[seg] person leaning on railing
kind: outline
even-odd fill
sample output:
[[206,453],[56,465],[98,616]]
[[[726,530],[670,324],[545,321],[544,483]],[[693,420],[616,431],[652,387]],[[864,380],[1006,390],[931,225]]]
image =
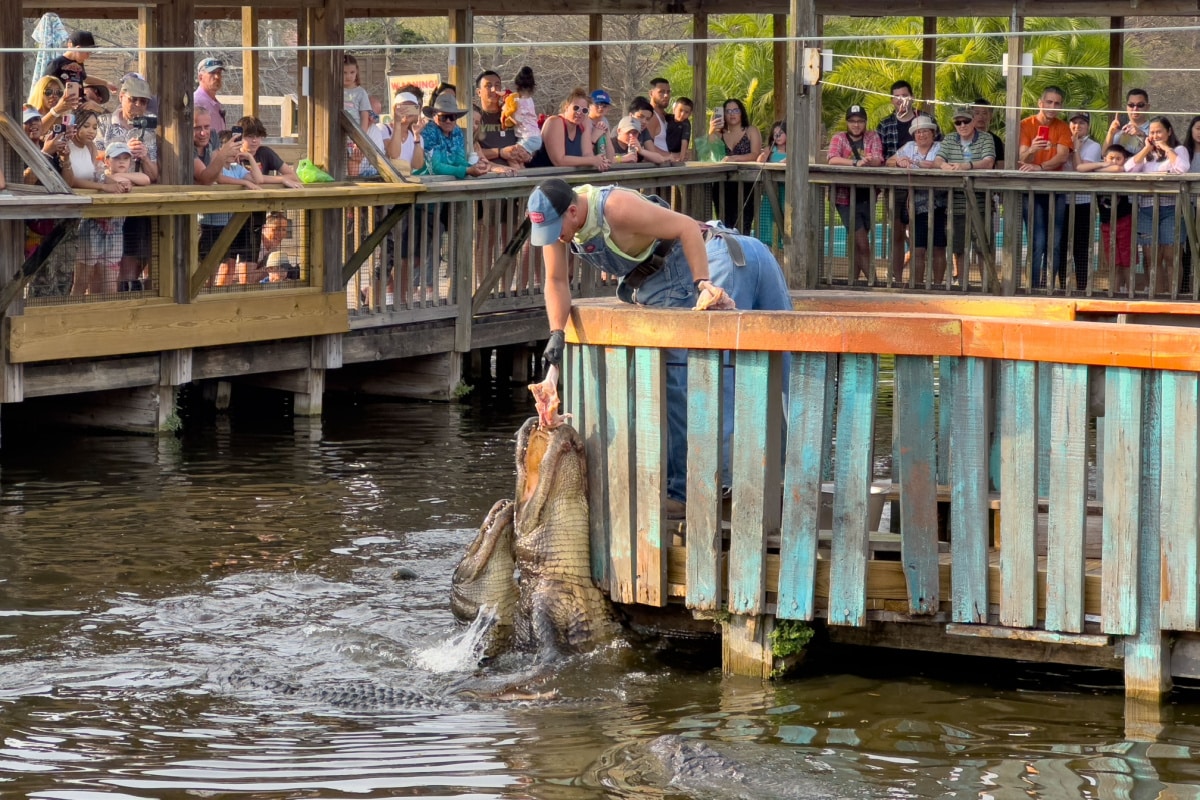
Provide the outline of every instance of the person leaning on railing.
[[[1170,197],[1143,193],[1138,196],[1137,232],[1148,276],[1151,268],[1150,261],[1156,244],[1158,254],[1156,280],[1154,290],[1155,294],[1164,294],[1170,291],[1171,272],[1173,268],[1175,239],[1175,200]],[[1188,172],[1190,161],[1186,149],[1178,142],[1169,119],[1163,115],[1150,118],[1145,144],[1140,151],[1126,161],[1124,168],[1129,173],[1149,173],[1182,174]],[[1153,220],[1156,203],[1158,215],[1158,224],[1156,229]]]
[[[854,167],[878,167],[884,164],[883,144],[878,132],[867,129],[868,119],[865,109],[860,105],[852,105],[846,113],[847,130],[834,134],[828,147],[827,164]],[[840,185],[835,188],[834,204],[844,227],[853,241],[855,274],[848,277],[851,282],[855,281],[860,273],[869,280],[871,258],[868,231],[874,223],[874,194],[870,188],[858,187],[852,190],[849,186]]]
[[[547,364],[559,365],[564,351],[564,330],[572,307],[569,254],[586,266],[620,279],[616,296],[624,303],[659,308],[791,310],[791,299],[780,266],[763,243],[724,228],[711,228],[669,208],[665,200],[617,186],[572,186],[557,178],[544,181],[528,196],[527,212],[531,225],[530,244],[540,248],[545,269],[544,295],[551,334],[543,356]],[[686,512],[687,388],[686,363],[682,350],[666,351],[667,434],[667,518],[683,518]],[[733,429],[731,414],[721,422],[727,447]],[[661,345],[671,345],[669,335]]]
[[603,172],[611,166],[606,154],[595,155],[591,139],[591,124],[588,117],[589,95],[583,87],[576,87],[561,105],[560,113],[546,119],[541,130],[543,144],[528,165],[532,167],[553,166],[566,166],[590,168]]
[[489,164],[482,160],[472,164],[469,159],[464,130],[456,123],[468,110],[459,107],[454,93],[445,90],[437,96],[432,105],[423,108],[423,115],[436,124],[424,126],[421,135],[428,172],[437,175],[450,175],[458,179],[481,176],[489,172]]
[[[936,161],[937,167],[947,171],[969,171],[994,168],[996,160],[992,136],[976,127],[974,109],[963,106],[953,109],[954,132],[943,138]],[[950,248],[954,261],[954,272],[956,279],[961,280],[967,269],[964,259],[969,228],[967,217],[967,199],[964,192],[954,191],[952,195]],[[977,212],[983,217],[986,200],[985,192],[975,192]]]

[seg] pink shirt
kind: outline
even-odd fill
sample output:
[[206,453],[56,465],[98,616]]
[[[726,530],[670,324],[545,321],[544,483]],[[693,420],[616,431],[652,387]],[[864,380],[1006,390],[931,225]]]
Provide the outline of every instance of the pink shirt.
[[223,105],[214,97],[210,95],[202,88],[198,87],[194,92],[194,107],[209,109],[211,117],[211,125],[212,141],[216,144],[218,134],[226,129]]

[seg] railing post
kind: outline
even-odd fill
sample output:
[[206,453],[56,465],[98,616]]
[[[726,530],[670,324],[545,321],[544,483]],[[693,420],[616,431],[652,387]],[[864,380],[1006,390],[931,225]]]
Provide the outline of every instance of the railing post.
[[[1128,488],[1140,495],[1140,506],[1135,533],[1137,544],[1134,568],[1137,572],[1136,590],[1132,595],[1136,603],[1136,631],[1125,639],[1125,685],[1127,698],[1151,701],[1158,701],[1172,686],[1169,641],[1161,629],[1162,569],[1161,557],[1160,498],[1162,479],[1161,445],[1162,441],[1161,396],[1161,371],[1145,370],[1142,376],[1142,392],[1133,400],[1142,404],[1140,431],[1142,459],[1141,480]],[[1107,557],[1103,565],[1106,576],[1111,567]]]
[[[823,219],[822,190],[809,184],[809,154],[815,143],[818,106],[817,93],[804,86],[802,77],[804,44],[816,45],[816,40],[798,41],[799,36],[817,36],[818,23],[814,3],[791,0],[788,26],[790,77],[789,83],[788,128],[792,132],[789,147],[797,157],[789,158],[786,167],[786,199],[790,207],[788,226],[792,235],[792,246],[784,256],[789,288],[816,288],[817,282],[819,225],[813,221]],[[852,230],[848,235],[848,249],[853,235]]]

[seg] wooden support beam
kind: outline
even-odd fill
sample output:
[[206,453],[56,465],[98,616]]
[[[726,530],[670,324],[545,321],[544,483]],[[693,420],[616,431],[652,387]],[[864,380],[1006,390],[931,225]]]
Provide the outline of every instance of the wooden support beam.
[[693,138],[699,134],[702,128],[707,132],[708,84],[708,45],[702,41],[708,39],[708,14],[698,13],[693,16],[693,39],[697,40],[693,45],[693,90],[694,111]]
[[[773,120],[786,120],[788,105],[787,79],[788,75],[788,47],[786,41],[774,41],[772,45],[773,57]],[[772,29],[774,37],[781,37],[786,35],[787,27],[787,18],[785,14],[773,14],[772,19]],[[769,131],[764,124],[762,127]]]
[[800,36],[817,36],[818,22],[812,3],[801,0],[792,0],[788,31],[788,60],[790,71],[788,86],[788,111],[789,149],[801,157],[787,159],[785,198],[790,210],[789,228],[793,237],[793,246],[786,251],[784,267],[790,289],[815,288],[817,284],[820,246],[818,242],[821,226],[812,222],[822,218],[824,199],[823,189],[809,184],[810,154],[819,146],[816,141],[819,122],[819,92],[803,85],[802,76],[803,46],[817,46],[817,40],[797,41]]
[[449,12],[448,80],[456,86],[461,104],[467,104],[472,96],[472,77],[470,59],[471,47],[473,40],[473,13],[466,9],[454,9]]
[[499,280],[511,267],[528,239],[531,229],[530,220],[526,217],[505,246],[501,254],[488,272],[483,278],[475,292],[471,305],[473,314],[478,313],[488,298],[492,289]]
[[[936,38],[938,23],[938,17],[923,17],[923,30],[924,38],[922,42],[921,89],[920,97],[927,102],[933,100],[937,97],[936,86],[936,63],[937,53],[936,48],[937,42]],[[936,116],[936,107],[929,107],[930,113]]]
[[727,675],[734,675],[766,679],[770,677],[773,665],[769,635],[774,626],[774,618],[769,616],[755,616],[733,615],[728,622],[722,622],[722,670]]
[[343,108],[341,112],[340,119],[342,130],[355,144],[363,154],[365,158],[376,170],[386,183],[405,183],[416,184],[420,182],[408,179],[396,169],[392,162],[371,141],[350,112]]
[[157,75],[159,67],[159,54],[148,50],[155,45],[157,21],[157,6],[142,5],[137,8],[138,64],[138,72],[147,77]]
[[[1107,109],[1122,109],[1124,104],[1124,73],[1120,71],[1109,71],[1108,100]],[[1125,53],[1125,34],[1121,32],[1109,33],[1109,65],[1113,67],[1119,67],[1124,65]],[[1124,29],[1125,17],[1116,16],[1110,18],[1110,29]]]
[[[0,52],[0,99],[3,103],[0,110],[10,120],[20,120],[22,101],[25,96],[23,73],[23,55],[18,49],[24,46],[21,24],[17,21],[21,18],[22,0],[0,0],[0,10],[10,22],[0,27],[0,48],[6,48]],[[0,164],[8,175],[20,175],[20,164],[11,146],[15,139],[5,130],[4,137],[9,143],[2,153],[4,163]],[[28,140],[18,124],[16,130],[20,138]],[[6,273],[10,270],[6,266],[2,271]]]
[[[1019,151],[1019,125],[1022,114],[1019,109],[1022,104],[1023,84],[1020,67],[1024,44],[1023,37],[1013,36],[1009,39],[1005,110],[1005,157],[1003,169],[1016,170]],[[1003,294],[1010,295],[1015,293],[1021,269],[1022,222],[1020,213],[1010,213],[1004,215],[1004,247],[1001,280]],[[1002,194],[1004,209],[1014,211],[1021,207],[1021,197],[1017,191],[1009,191]],[[1024,30],[1024,18],[1013,15],[1011,31],[1018,34]]]
[[[592,90],[603,87],[603,45],[593,44],[588,46],[588,87]],[[588,35],[590,41],[597,42],[603,40],[603,15],[593,14],[588,17],[589,31]]]
[[23,166],[28,166],[44,188],[51,194],[72,194],[71,190],[61,176],[49,163],[38,148],[26,136],[21,126],[16,121],[19,117],[11,116],[5,111],[0,111],[0,137],[4,141],[9,174],[16,176],[21,174]]
[[157,25],[151,38],[157,46],[186,49],[172,52],[158,53],[149,63],[157,63],[157,72],[146,74],[152,90],[160,97],[158,135],[159,183],[163,185],[193,185],[194,150],[192,126],[193,115],[192,102],[196,76],[195,64],[191,51],[195,44],[194,29],[194,0],[180,0],[157,8]]
[[255,49],[259,44],[259,13],[256,8],[244,5],[241,9],[242,25],[242,76],[243,116],[259,117],[259,97],[261,85],[259,71],[259,52]]
[[[336,178],[345,175],[346,151],[341,124],[341,113],[343,108],[342,67],[344,52],[339,49],[320,49],[309,52],[311,95],[308,100],[312,108],[312,128],[309,132],[309,159]],[[307,39],[312,46],[337,47],[344,45],[344,21],[342,5],[334,0],[326,0],[319,7],[308,9],[306,17]]]
[[239,212],[234,214],[232,218],[222,231],[210,250],[191,277],[189,283],[189,295],[191,299],[195,298],[213,276],[234,240],[248,221],[250,216],[250,212]]
[[344,287],[375,249],[379,247],[383,240],[404,214],[412,212],[414,205],[401,203],[393,206],[383,218],[377,221],[376,226],[362,242],[356,251],[347,259],[340,272],[341,286]]
[[[15,273],[8,275],[0,290],[0,315],[12,316],[10,307],[20,297],[25,286],[37,271],[42,266],[69,231],[74,231],[78,224],[75,220],[60,220],[49,234],[45,236],[33,253],[29,255]],[[19,254],[25,240],[24,222],[14,219],[10,235],[4,237],[6,249],[15,249]],[[6,260],[14,254],[0,250],[0,259]]]
[[311,103],[304,82],[305,68],[309,66],[309,52],[306,48],[308,41],[306,10],[299,6],[296,10],[297,55],[295,94],[297,98],[297,122],[295,132],[300,143],[308,143],[308,132],[311,128]]

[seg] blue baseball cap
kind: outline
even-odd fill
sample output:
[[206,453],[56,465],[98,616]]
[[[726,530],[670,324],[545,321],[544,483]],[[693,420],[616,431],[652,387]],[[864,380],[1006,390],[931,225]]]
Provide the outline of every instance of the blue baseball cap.
[[599,105],[603,104],[612,105],[612,101],[609,93],[602,89],[597,89],[591,93],[590,97],[593,104]]
[[562,216],[575,199],[574,191],[563,179],[553,178],[544,181],[531,192],[527,206],[527,215],[531,222],[530,243],[535,246],[546,246],[558,240],[561,234],[563,223]]
[[199,61],[197,67],[197,74],[210,73],[226,69],[223,61],[214,57],[208,57]]

